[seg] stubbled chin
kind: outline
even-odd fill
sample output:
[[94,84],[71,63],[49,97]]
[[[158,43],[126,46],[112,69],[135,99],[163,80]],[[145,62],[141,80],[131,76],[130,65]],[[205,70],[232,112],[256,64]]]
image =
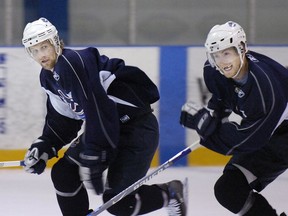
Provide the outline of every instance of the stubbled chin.
[[224,73],[225,77],[230,78],[231,78],[237,73],[235,72],[226,72]]
[[42,68],[47,69],[45,70],[49,70],[53,68],[54,67],[50,67],[52,66],[48,63],[43,63],[45,64],[41,64]]
[[41,67],[44,68],[46,70],[51,70],[52,68],[53,67],[43,66]]

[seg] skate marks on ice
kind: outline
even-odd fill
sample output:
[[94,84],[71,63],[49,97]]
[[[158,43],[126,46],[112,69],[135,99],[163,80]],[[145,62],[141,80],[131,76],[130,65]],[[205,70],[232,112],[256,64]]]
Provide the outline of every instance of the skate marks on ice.
[[[59,209],[50,176],[50,171],[48,168],[42,175],[33,175],[26,173],[21,169],[4,169],[0,171],[0,197],[1,215],[10,216],[22,215],[37,216],[41,213],[41,216],[62,216]],[[188,212],[187,216],[209,216],[213,215],[230,216],[232,214],[218,204],[214,196],[213,191],[214,184],[221,175],[223,167],[170,167],[162,173],[151,180],[146,184],[163,183],[175,179],[183,181],[187,178],[188,190],[187,196],[188,198]],[[278,212],[288,211],[286,200],[286,194],[288,194],[288,189],[287,185],[288,179],[288,172],[286,172],[277,179],[265,189],[262,193],[268,200],[272,206],[276,208]],[[90,207],[94,209],[98,207],[102,204],[102,200],[100,196],[96,196],[93,191],[89,191],[90,199]],[[167,216],[167,210],[163,209],[147,214],[147,216]],[[102,212],[100,216],[110,216],[109,212]]]

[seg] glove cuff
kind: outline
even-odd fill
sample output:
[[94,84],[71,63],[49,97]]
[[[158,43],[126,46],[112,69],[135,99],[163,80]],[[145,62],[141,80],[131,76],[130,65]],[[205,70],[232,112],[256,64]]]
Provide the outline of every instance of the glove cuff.
[[48,159],[50,159],[54,157],[58,158],[58,152],[57,150],[48,139],[42,136],[41,136],[33,142],[33,144],[42,143],[39,145],[41,145],[47,150],[45,151],[48,155]]
[[100,163],[105,163],[109,160],[108,159],[107,151],[103,150],[101,151],[85,151],[84,153],[80,153],[80,155],[79,155],[82,160],[88,161],[92,161]]

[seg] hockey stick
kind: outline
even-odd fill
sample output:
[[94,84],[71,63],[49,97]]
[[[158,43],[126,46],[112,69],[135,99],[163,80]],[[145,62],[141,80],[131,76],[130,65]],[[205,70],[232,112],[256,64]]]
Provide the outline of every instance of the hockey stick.
[[21,161],[6,161],[0,162],[0,168],[5,167],[14,167],[25,166],[25,164],[23,160]]
[[145,176],[124,190],[118,194],[89,214],[87,215],[90,216],[94,216],[98,215],[105,210],[113,205],[118,202],[126,196],[134,191],[160,173],[169,167],[177,161],[187,155],[195,149],[199,147],[200,145],[199,140],[198,140],[174,156],[163,164],[159,166],[159,167],[149,174]]

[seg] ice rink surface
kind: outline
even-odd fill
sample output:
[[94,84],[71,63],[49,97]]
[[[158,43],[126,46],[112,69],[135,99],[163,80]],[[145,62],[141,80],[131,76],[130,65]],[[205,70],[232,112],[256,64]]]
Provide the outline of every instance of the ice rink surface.
[[[0,169],[0,216],[19,216],[61,216],[56,199],[53,186],[50,177],[50,169],[48,169],[41,175],[33,175],[26,173],[22,170]],[[226,216],[233,215],[218,204],[213,194],[213,187],[215,182],[222,172],[222,167],[170,167],[152,179],[146,184],[161,183],[176,179],[184,180],[187,176],[189,184],[188,216]],[[287,200],[288,194],[288,172],[285,172],[274,182],[267,187],[262,193],[277,210],[279,214],[284,211],[288,212]],[[90,191],[90,206],[94,209],[102,204],[100,197],[95,195]],[[148,216],[167,216],[165,209],[161,209],[152,213],[146,214]],[[104,211],[100,216],[110,216],[108,212]]]

